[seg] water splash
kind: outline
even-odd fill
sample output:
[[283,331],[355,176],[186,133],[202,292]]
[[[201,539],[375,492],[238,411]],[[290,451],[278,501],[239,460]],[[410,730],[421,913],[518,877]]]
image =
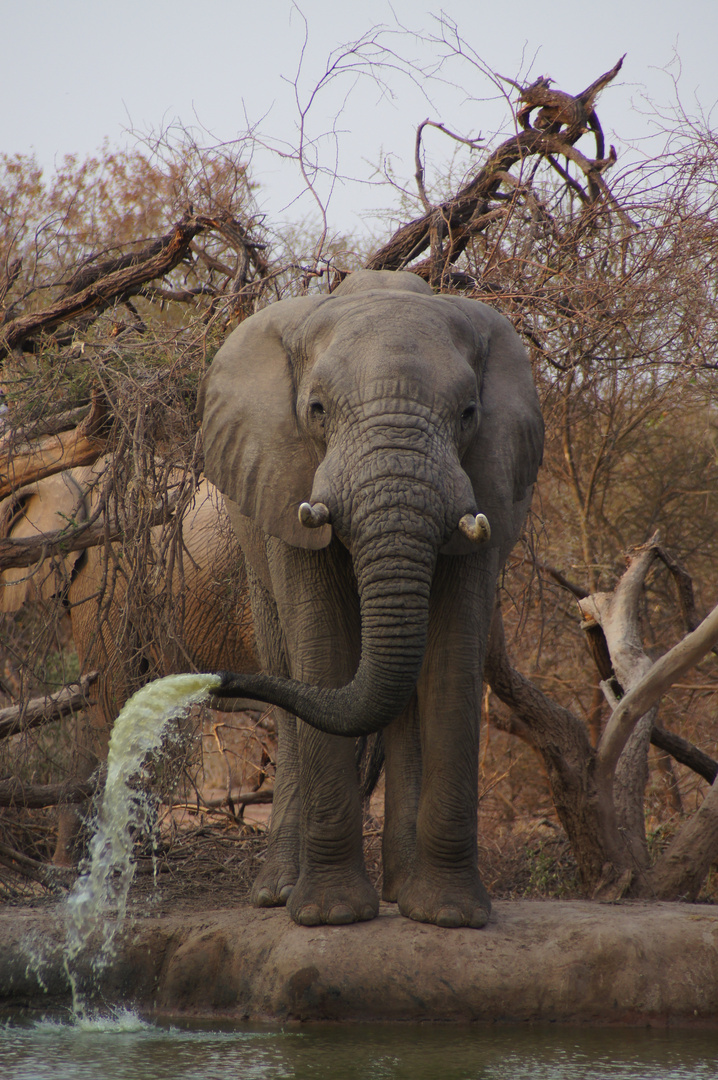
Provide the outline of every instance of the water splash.
[[81,1033],[118,1035],[154,1032],[153,1026],[135,1011],[125,1007],[110,1007],[105,1013],[88,1015],[83,1013],[75,1013],[70,1018],[56,1019],[46,1017],[33,1021],[33,1028],[40,1035],[64,1035],[72,1032]]
[[[73,995],[73,1012],[84,1013],[84,1006],[78,985],[77,960],[92,947],[91,970],[96,975],[112,960],[115,937],[126,916],[127,899],[135,868],[132,856],[134,831],[147,826],[149,806],[143,795],[130,785],[146,757],[160,746],[170,723],[193,705],[205,699],[213,687],[219,685],[220,677],[212,674],[179,674],[156,680],[141,689],[128,700],[114,724],[109,745],[106,783],[96,831],[90,845],[88,870],[79,877],[66,901],[66,938],[64,965]],[[97,932],[101,933],[99,943],[92,940]]]

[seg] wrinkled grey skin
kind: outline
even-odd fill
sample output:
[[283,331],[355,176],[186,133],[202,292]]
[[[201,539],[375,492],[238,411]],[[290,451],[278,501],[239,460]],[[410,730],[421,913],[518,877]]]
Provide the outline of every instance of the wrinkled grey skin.
[[[218,352],[201,390],[207,476],[223,492],[247,562],[259,652],[269,675],[227,678],[224,692],[256,697],[281,706],[279,766],[268,857],[252,893],[255,905],[284,904],[298,924],[345,923],[375,917],[379,902],[363,866],[360,809],[352,740],[344,737],[383,729],[386,751],[386,812],[383,845],[383,896],[412,919],[447,926],[483,926],[491,908],[477,869],[478,730],[483,660],[498,574],[523,525],[541,455],[543,428],[527,356],[508,320],[479,302],[438,295],[413,274],[362,271],[347,278],[331,296],[283,300],[242,323]],[[482,512],[489,518],[492,540],[478,547],[456,530],[462,516]],[[303,501],[326,504],[331,524],[307,529],[297,516]]]

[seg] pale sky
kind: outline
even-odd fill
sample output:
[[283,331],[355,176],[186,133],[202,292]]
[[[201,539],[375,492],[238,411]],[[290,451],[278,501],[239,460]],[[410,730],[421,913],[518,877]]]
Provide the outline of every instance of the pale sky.
[[[322,75],[331,51],[382,24],[388,29],[382,41],[397,54],[396,68],[382,72],[390,92],[382,96],[370,78],[344,75],[318,96],[308,114],[307,131],[315,139],[330,129],[340,105],[338,152],[329,138],[320,142],[321,164],[331,168],[337,151],[340,173],[364,182],[335,187],[329,207],[330,224],[338,230],[355,231],[396,201],[391,192],[368,184],[388,154],[396,177],[412,189],[415,126],[427,116],[464,135],[511,133],[510,111],[494,86],[470,61],[446,60],[441,70],[416,82],[397,69],[416,59],[427,72],[448,50],[414,37],[440,34],[440,13],[455,22],[467,46],[492,70],[525,82],[549,73],[560,89],[576,93],[627,53],[622,72],[600,100],[598,111],[609,142],[615,142],[620,154],[652,133],[643,102],[646,95],[665,108],[675,99],[674,79],[687,112],[710,114],[718,98],[718,66],[715,60],[718,8],[715,0],[609,0],[583,7],[574,0],[506,0],[447,0],[431,8],[424,0],[367,0],[350,4],[333,0],[169,0],[1,0],[4,102],[0,127],[0,151],[33,152],[48,170],[66,153],[90,154],[107,138],[113,147],[128,141],[130,128],[146,133],[174,122],[204,128],[206,142],[232,140],[253,124],[267,143],[296,141],[298,117],[293,85],[302,52],[306,17],[308,38],[298,84],[303,104]],[[259,150],[253,160],[253,177],[261,184],[260,203],[274,220],[300,221],[314,209],[304,190],[295,166]],[[443,168],[455,146],[436,132],[427,138],[427,166]]]

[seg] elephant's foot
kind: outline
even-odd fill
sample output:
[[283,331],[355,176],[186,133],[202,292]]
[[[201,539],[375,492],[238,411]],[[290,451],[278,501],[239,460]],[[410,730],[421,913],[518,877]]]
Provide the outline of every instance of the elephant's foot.
[[322,924],[339,925],[370,920],[378,915],[379,901],[376,891],[364,875],[356,870],[344,871],[335,867],[330,873],[311,870],[302,873],[287,905],[290,914],[294,921],[303,926],[314,926]]
[[452,881],[450,875],[438,881],[429,875],[414,872],[399,889],[398,902],[401,914],[416,921],[434,924],[442,927],[453,928],[463,927],[480,928],[486,925],[491,911],[491,901],[477,874],[469,883],[461,876]]
[[295,887],[298,876],[298,867],[295,860],[277,857],[273,858],[269,854],[264,865],[255,881],[250,894],[250,903],[256,907],[266,907],[283,906],[287,903]]
[[395,883],[383,883],[382,890],[381,899],[386,902],[391,903],[397,903],[399,888]]
[[390,843],[385,833],[382,855],[383,872],[382,879],[382,901],[396,903],[401,889],[410,877],[416,862],[416,855],[415,844],[413,834],[409,841],[394,838],[394,842]]
[[382,888],[382,900],[386,902],[396,903],[398,899],[399,893],[408,876],[408,872],[392,872],[390,868],[385,865],[383,873]]

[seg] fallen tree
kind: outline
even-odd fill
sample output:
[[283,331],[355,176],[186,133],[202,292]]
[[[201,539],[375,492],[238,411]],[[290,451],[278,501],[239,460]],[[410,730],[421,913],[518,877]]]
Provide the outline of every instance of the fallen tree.
[[[651,662],[645,653],[637,627],[642,587],[651,564],[663,553],[656,537],[629,556],[627,569],[612,594],[598,593],[578,600],[587,633],[601,632],[611,667],[601,685],[614,708],[596,748],[591,745],[585,724],[569,711],[558,706],[512,666],[507,653],[500,608],[494,614],[485,672],[492,691],[511,709],[524,729],[523,733],[544,761],[558,815],[571,841],[586,892],[605,899],[627,896],[695,900],[712,863],[718,858],[718,838],[715,779],[718,764],[685,741],[655,727],[658,702],[667,689],[711,651],[718,640],[718,607],[659,660]],[[683,823],[668,847],[651,865],[645,834],[644,796],[648,775],[648,745],[652,741],[709,778],[711,785],[697,814]]]

